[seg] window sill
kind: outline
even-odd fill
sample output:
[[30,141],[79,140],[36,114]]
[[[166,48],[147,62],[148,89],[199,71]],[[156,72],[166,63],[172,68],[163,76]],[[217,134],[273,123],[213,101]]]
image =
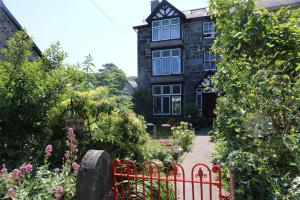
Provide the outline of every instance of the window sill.
[[150,49],[154,49],[167,48],[178,47],[183,46],[183,40],[181,39],[175,39],[173,40],[169,40],[155,41],[150,43]]

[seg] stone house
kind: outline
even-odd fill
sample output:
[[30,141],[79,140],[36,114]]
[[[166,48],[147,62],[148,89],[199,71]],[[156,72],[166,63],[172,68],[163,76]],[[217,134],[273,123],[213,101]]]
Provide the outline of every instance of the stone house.
[[[14,33],[20,30],[23,30],[22,26],[19,23],[7,8],[3,2],[3,0],[0,0],[0,49],[8,47],[7,46],[7,40],[14,35]],[[39,48],[34,44],[33,45],[33,51],[32,49],[33,55],[31,56],[36,57],[41,56],[42,54]],[[2,59],[2,56],[0,52],[0,59]]]
[[133,27],[137,31],[138,39],[138,86],[145,89],[154,104],[146,106],[149,108],[145,117],[148,121],[154,118],[176,118],[180,119],[194,113],[198,116],[211,120],[214,118],[214,111],[216,100],[216,92],[211,90],[205,91],[204,86],[212,85],[210,77],[216,70],[215,60],[214,56],[210,51],[215,35],[215,31],[213,27],[213,22],[210,18],[207,8],[184,11],[179,10],[166,0],[161,1],[155,0],[151,2],[151,13],[147,19],[141,24]]
[[[209,78],[216,72],[215,57],[210,50],[215,38],[214,22],[210,17],[207,7],[193,10],[181,11],[166,0],[151,0],[151,13],[146,20],[140,24],[133,27],[137,33],[138,61],[138,87],[143,89],[148,92],[148,97],[151,98],[152,103],[147,104],[146,120],[176,118],[183,119],[189,116],[195,116],[200,119],[206,121],[212,121],[215,116],[214,111],[216,103],[217,92],[212,89],[213,81]],[[259,7],[264,7],[271,10],[275,10],[284,6],[299,7],[300,0],[264,0],[255,3]]]

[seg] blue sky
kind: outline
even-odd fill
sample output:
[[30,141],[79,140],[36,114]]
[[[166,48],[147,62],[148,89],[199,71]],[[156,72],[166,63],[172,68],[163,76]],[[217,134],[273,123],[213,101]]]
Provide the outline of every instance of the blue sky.
[[[60,41],[64,49],[68,54],[67,63],[75,63],[82,62],[87,54],[91,54],[94,59],[94,62],[97,68],[106,63],[113,63],[125,71],[127,75],[137,75],[137,53],[136,34],[132,27],[140,22],[150,14],[150,0],[3,0],[5,4],[19,22],[33,38],[38,47],[43,51],[46,48],[53,42]],[[186,10],[206,7],[209,0],[168,0],[180,10]],[[111,21],[106,18],[101,11],[112,20]],[[100,12],[96,7],[100,8]]]

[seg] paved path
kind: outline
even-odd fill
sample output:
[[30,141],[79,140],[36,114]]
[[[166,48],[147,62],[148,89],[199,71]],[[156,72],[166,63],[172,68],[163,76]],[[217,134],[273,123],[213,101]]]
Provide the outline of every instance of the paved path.
[[[212,167],[212,154],[214,146],[211,142],[210,143],[211,137],[207,135],[210,129],[202,129],[199,134],[195,137],[195,139],[191,152],[190,152],[186,154],[182,163],[186,176],[187,179],[191,179],[191,175],[192,169],[195,164],[200,163],[208,165],[208,167]],[[200,198],[200,189],[199,185],[195,185],[195,199],[204,200],[210,200],[209,193],[208,194],[209,189],[208,185],[204,185],[203,189],[204,193],[203,195],[203,199]],[[186,200],[191,200],[192,198],[192,185],[187,183],[185,191],[186,191]],[[217,188],[213,187],[213,200],[217,200],[218,198],[217,192]],[[179,190],[180,198],[178,199],[183,199],[182,189],[180,192]]]

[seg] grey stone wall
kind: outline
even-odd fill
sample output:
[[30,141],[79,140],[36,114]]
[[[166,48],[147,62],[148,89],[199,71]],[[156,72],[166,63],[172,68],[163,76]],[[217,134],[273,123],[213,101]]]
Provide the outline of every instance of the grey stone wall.
[[[8,47],[7,46],[7,40],[15,34],[18,30],[17,26],[13,23],[11,19],[9,18],[3,10],[3,8],[0,8],[0,49]],[[31,60],[35,59],[39,57],[39,55],[33,48],[32,50],[32,54],[30,58]],[[0,51],[0,59],[4,59],[3,58]]]
[[[6,43],[9,38],[17,31],[17,28],[13,23],[6,15],[2,9],[0,9],[0,49],[7,47]],[[2,58],[1,54],[0,53],[0,58]]]
[[[196,105],[196,96],[195,91],[197,86],[202,80],[206,73],[203,68],[204,52],[210,49],[210,48],[213,43],[213,39],[209,39],[203,38],[203,22],[211,21],[208,17],[200,18],[186,21],[181,24],[182,32],[182,38],[183,43],[181,47],[182,49],[182,68],[183,72],[182,75],[174,75],[166,76],[152,77],[151,73],[152,69],[151,62],[151,51],[150,47],[157,46],[157,43],[155,46],[151,41],[151,26],[142,27],[138,29],[138,83],[139,87],[146,88],[149,92],[149,96],[151,96],[151,85],[155,84],[182,83],[183,93],[182,105],[183,109],[182,116],[183,118],[187,113],[185,112],[188,104]],[[168,49],[171,43],[167,45]],[[149,115],[153,115],[150,112]]]

